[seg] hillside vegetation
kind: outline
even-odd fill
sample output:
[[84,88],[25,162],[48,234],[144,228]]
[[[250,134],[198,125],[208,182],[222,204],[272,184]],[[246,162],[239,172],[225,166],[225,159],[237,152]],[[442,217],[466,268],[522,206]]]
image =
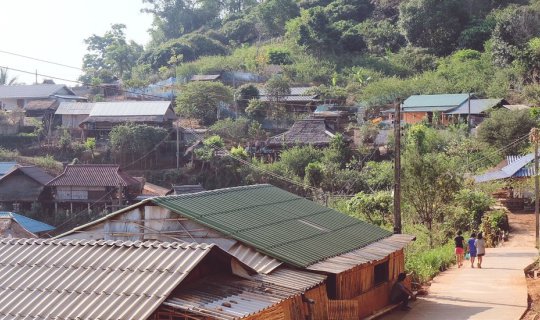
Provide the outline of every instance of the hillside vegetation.
[[123,25],[115,25],[104,35],[94,35],[86,39],[89,51],[82,63],[86,72],[81,79],[94,83],[107,82],[115,78],[123,79],[128,86],[139,87],[172,76],[183,80],[194,74],[215,73],[228,70],[253,72],[268,77],[278,70],[294,85],[319,85],[323,97],[346,97],[349,104],[363,103],[369,106],[384,105],[398,97],[405,98],[412,93],[472,92],[488,97],[504,97],[513,102],[537,103],[540,99],[539,73],[540,67],[540,4],[533,0],[334,0],[269,0],[259,3],[254,0],[233,0],[227,1],[143,0],[144,11],[154,16],[150,42],[144,46],[126,40]]

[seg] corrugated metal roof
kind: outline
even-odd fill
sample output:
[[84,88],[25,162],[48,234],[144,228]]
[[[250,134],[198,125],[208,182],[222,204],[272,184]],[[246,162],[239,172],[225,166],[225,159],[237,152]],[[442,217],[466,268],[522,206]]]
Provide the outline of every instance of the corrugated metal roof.
[[389,231],[338,212],[270,185],[253,185],[182,195],[152,198],[150,201],[194,220],[255,248],[259,251],[281,261],[300,267],[304,267],[330,257],[342,254],[378,241],[391,235]]
[[310,272],[303,271],[291,269],[286,267],[282,267],[268,274],[258,274],[253,276],[253,278],[264,282],[270,283],[291,289],[301,291],[306,291],[320,284],[326,280],[327,276]]
[[14,219],[19,225],[30,232],[35,233],[50,231],[55,229],[55,227],[47,224],[27,217],[16,213],[10,212],[0,212],[0,218],[6,217],[10,217]]
[[172,186],[175,195],[186,194],[199,192],[206,191],[200,184],[195,184],[197,185],[174,185]]
[[[470,114],[480,114],[502,103],[504,99],[470,99]],[[469,104],[466,100],[464,103],[459,106],[459,107],[448,112],[445,114],[469,114]]]
[[89,115],[91,111],[94,106],[94,103],[78,102],[61,102],[55,113],[57,115]]
[[219,74],[216,74],[212,75],[194,75],[189,79],[192,81],[211,81],[219,79],[222,76]]
[[206,244],[198,245],[193,244],[107,241],[67,241],[36,239],[1,239],[0,247],[0,315],[6,319],[147,319],[190,272],[214,247]]
[[171,105],[171,101],[121,101],[117,102],[96,102],[90,113],[90,117],[106,117],[110,116],[114,117],[119,116],[164,116],[167,112]]
[[106,123],[162,123],[166,121],[165,117],[160,115],[161,116],[101,116],[89,116],[80,123],[97,123],[99,122]]
[[415,239],[414,236],[403,234],[394,234],[394,235],[356,250],[334,257],[330,258],[307,267],[308,270],[319,271],[337,274],[343,272],[359,265],[369,263],[383,259],[392,253],[402,249],[409,243]]
[[[311,95],[307,92],[314,89],[317,87],[291,87],[290,90],[290,96],[307,96]],[[260,96],[264,96],[268,95],[268,91],[263,87],[263,88],[258,88]]]
[[[21,167],[17,167],[14,171],[11,172],[16,172],[18,170],[22,172],[39,183],[43,185],[45,185],[54,178],[54,177],[50,175],[44,170],[39,167],[35,166],[19,166]],[[10,172],[10,173],[6,174],[6,176],[12,173]]]
[[503,107],[507,109],[512,111],[525,110],[530,109],[530,106],[525,105],[521,104],[518,104],[514,105],[503,105]]
[[45,99],[41,100],[34,100],[30,101],[26,104],[25,109],[27,111],[34,111],[51,109],[52,110],[54,109],[54,105],[58,102],[56,100],[50,99]]
[[71,90],[64,85],[58,84],[37,84],[33,85],[0,85],[0,99],[28,98],[47,98],[55,94],[64,89],[70,93],[74,94]]
[[136,179],[120,171],[119,165],[101,164],[79,164],[77,165],[67,165],[63,173],[49,182],[47,186],[114,186],[116,187],[120,185],[125,186],[130,186],[140,184]]
[[261,253],[250,247],[245,245],[240,242],[237,242],[227,251],[232,255],[242,262],[250,267],[259,273],[266,274],[270,273],[278,267],[282,265],[281,262],[267,255]]
[[469,95],[467,94],[436,94],[434,95],[413,95],[406,99],[403,103],[403,109],[405,110],[409,108],[436,107],[456,107],[462,104],[468,99]]
[[0,177],[4,175],[14,169],[14,167],[18,164],[15,162],[0,162]]
[[[253,280],[230,276],[212,276],[186,289],[181,290],[173,297],[165,301],[164,304],[173,308],[191,312],[198,315],[207,316],[213,319],[241,319],[261,312],[266,309],[278,304],[287,299],[303,293],[306,290],[274,284],[263,279],[264,283]],[[287,273],[289,277],[282,275],[282,277],[292,279],[291,274],[300,273],[289,269]],[[311,281],[312,287],[324,281],[324,277],[319,282]],[[321,276],[310,274],[316,278]]]
[[531,153],[524,156],[516,156],[508,158],[508,164],[499,170],[485,173],[474,177],[475,182],[479,183],[496,180],[505,179],[513,177],[532,176],[534,175],[534,168],[529,166],[534,159],[534,153]]
[[[279,98],[280,103],[281,102],[301,102],[310,101],[314,102],[321,101],[319,100],[317,95],[297,95],[295,96],[291,95],[287,95]],[[260,101],[265,102],[275,101],[273,97],[268,96],[264,95],[266,96],[260,96]]]

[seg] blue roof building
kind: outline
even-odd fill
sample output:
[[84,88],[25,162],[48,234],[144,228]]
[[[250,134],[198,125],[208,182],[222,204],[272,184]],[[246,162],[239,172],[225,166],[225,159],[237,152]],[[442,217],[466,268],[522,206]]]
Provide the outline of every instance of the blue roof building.
[[0,212],[0,218],[10,218],[14,220],[22,227],[26,230],[30,232],[35,234],[50,231],[55,229],[55,227],[39,221],[27,217],[20,214],[15,213],[11,212]]
[[534,158],[534,153],[532,153],[522,156],[508,156],[506,160],[507,165],[498,170],[490,172],[485,173],[474,177],[475,182],[479,183],[497,180],[512,178],[517,178],[530,177],[534,176],[535,172],[533,164]]
[[0,162],[0,177],[1,177],[13,169],[18,164],[15,162]]

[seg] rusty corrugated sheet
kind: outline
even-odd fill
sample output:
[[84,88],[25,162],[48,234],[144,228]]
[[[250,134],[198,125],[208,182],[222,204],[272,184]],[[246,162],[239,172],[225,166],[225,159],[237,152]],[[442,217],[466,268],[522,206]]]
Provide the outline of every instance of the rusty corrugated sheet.
[[210,245],[146,242],[96,241],[26,239],[1,239],[0,244],[0,318],[13,319],[146,319],[168,296],[189,273],[215,246]]
[[245,245],[240,242],[237,242],[227,251],[232,255],[259,273],[266,274],[271,272],[282,264],[281,262],[267,255],[261,253],[250,247]]
[[356,266],[375,261],[380,260],[384,258],[392,253],[402,249],[409,243],[415,239],[415,237],[411,235],[401,234],[394,234],[394,235],[353,251],[327,259],[309,266],[305,269],[316,271],[320,271],[337,274],[343,272]]

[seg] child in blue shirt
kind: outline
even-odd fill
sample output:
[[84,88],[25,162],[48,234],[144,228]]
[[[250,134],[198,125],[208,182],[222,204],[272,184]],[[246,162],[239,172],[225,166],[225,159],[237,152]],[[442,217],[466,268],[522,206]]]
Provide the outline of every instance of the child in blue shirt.
[[474,268],[474,264],[477,254],[476,245],[475,247],[476,234],[472,232],[471,237],[467,242],[468,246],[468,251],[470,255],[471,268]]

